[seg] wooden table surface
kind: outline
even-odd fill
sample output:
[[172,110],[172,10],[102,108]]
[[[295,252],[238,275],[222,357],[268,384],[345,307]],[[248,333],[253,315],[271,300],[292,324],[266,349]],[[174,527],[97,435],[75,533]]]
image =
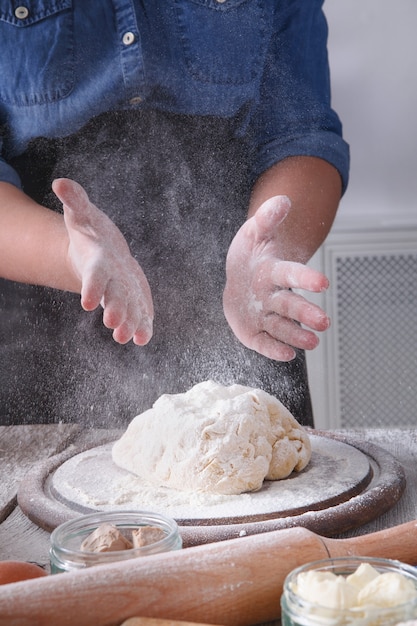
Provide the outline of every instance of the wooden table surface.
[[[49,533],[33,524],[23,513],[18,506],[16,496],[20,481],[35,463],[64,450],[71,444],[80,446],[90,442],[94,445],[110,433],[100,429],[85,429],[75,424],[44,424],[40,425],[0,426],[0,560],[15,559],[35,562],[49,569]],[[409,521],[417,518],[417,429],[365,429],[336,431],[349,437],[362,439],[377,445],[391,453],[402,465],[405,470],[407,485],[403,496],[392,509],[361,528],[338,536],[343,537],[358,535],[376,531]],[[115,436],[121,431],[114,431]]]

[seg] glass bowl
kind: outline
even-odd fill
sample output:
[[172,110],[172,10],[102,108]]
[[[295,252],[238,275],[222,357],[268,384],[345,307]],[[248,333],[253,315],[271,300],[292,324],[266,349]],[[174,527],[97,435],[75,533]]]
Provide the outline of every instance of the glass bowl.
[[[395,560],[361,557],[340,557],[312,562],[295,569],[285,578],[281,600],[282,626],[340,626],[344,625],[367,626],[391,626],[417,617],[417,569]],[[407,590],[405,599],[395,605],[395,599],[400,592],[398,588],[392,588],[393,578],[400,584],[398,577],[384,578],[387,587],[380,587],[379,602],[386,605],[392,602],[392,606],[376,606],[376,594],[366,593],[366,599],[362,597],[363,605],[357,606],[354,601],[352,608],[341,608],[342,605],[349,606],[350,601],[345,590],[338,585],[344,586],[345,581],[339,579],[331,591],[328,585],[334,585],[334,579],[326,584],[326,575],[333,574],[346,578],[355,573],[359,566],[368,564],[380,574],[395,573],[404,577],[404,585]],[[367,589],[375,590],[375,584]],[[356,592],[351,590],[354,598]]]
[[[124,511],[122,512],[101,512],[84,515],[63,523],[53,530],[50,539],[50,557],[51,573],[59,573],[117,561],[125,560],[173,550],[182,549],[182,541],[177,524],[175,520],[156,513],[144,511]],[[130,542],[132,538],[132,531],[145,527],[154,527],[163,531],[163,536],[156,541],[140,547],[102,552],[85,551],[81,549],[81,543],[99,527],[104,524],[111,524]]]

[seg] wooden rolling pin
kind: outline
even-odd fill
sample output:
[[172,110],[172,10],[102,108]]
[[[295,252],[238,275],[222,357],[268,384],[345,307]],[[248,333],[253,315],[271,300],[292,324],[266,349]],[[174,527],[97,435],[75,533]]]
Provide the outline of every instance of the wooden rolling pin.
[[182,621],[162,619],[158,618],[137,617],[133,617],[123,622],[120,626],[213,626],[213,625]]
[[250,625],[277,619],[280,614],[280,598],[285,577],[293,568],[313,560],[336,556],[355,555],[393,558],[412,564],[417,563],[417,522],[414,521],[379,532],[348,539],[331,539],[322,537],[304,528],[291,528],[183,549],[179,551],[149,556],[68,573],[0,586],[0,626],[11,626],[117,626],[130,617],[139,616],[227,625]]

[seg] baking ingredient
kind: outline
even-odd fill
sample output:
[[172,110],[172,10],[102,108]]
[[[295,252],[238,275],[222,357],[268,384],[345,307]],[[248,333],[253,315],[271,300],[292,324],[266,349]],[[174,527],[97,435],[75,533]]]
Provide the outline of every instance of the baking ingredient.
[[417,591],[413,582],[404,575],[397,572],[386,572],[380,573],[368,563],[362,563],[353,574],[346,577],[342,575],[337,575],[331,572],[323,572],[311,570],[299,574],[293,586],[293,590],[300,598],[318,605],[337,610],[369,608],[384,608],[393,607],[411,600],[417,597]]
[[382,608],[395,606],[413,599],[417,597],[417,592],[413,583],[403,575],[395,572],[387,572],[382,574],[367,584],[358,594],[358,601],[360,606],[365,606],[371,604]]
[[19,561],[7,560],[9,561],[0,561],[0,585],[12,583],[34,578],[42,577],[47,575],[47,572],[42,568],[34,563]]
[[140,548],[162,540],[168,535],[160,528],[153,526],[142,526],[132,530],[131,533],[132,542],[120,532],[117,527],[109,523],[103,523],[96,528],[81,544],[81,550],[87,552],[101,553],[104,552],[110,552],[135,548]]
[[238,385],[224,386],[209,380],[198,384],[183,394],[164,394],[154,404],[152,408],[134,418],[123,435],[113,446],[112,457],[116,465],[133,473],[153,484],[189,492],[205,492],[221,494],[237,494],[261,489],[264,480],[279,480],[287,477],[294,471],[300,471],[305,468],[311,457],[311,445],[306,431],[279,400],[262,390]]
[[166,533],[160,528],[152,526],[145,526],[133,530],[132,535],[133,547],[138,548],[146,546],[160,541],[166,537]]
[[104,552],[110,552],[128,549],[133,547],[131,542],[113,525],[108,523],[104,523],[99,526],[82,542],[81,547],[82,551],[99,553]]
[[362,563],[356,570],[353,574],[351,574],[346,577],[346,582],[355,587],[359,591],[372,581],[380,576],[379,572],[372,566],[368,563]]
[[310,571],[299,573],[293,591],[300,597],[307,601],[331,608],[341,610],[351,608],[355,605],[357,597],[357,592],[354,587],[346,583],[346,580],[341,576],[336,576],[330,572]]

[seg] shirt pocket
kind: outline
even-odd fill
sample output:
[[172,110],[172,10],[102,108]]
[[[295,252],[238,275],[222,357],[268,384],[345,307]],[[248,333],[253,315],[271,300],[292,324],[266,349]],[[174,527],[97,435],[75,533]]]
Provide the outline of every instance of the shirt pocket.
[[5,1],[0,2],[0,40],[1,44],[0,65],[0,100],[6,103],[17,105],[31,105],[52,102],[66,97],[73,88],[74,74],[74,57],[72,0],[27,0],[20,7],[17,2]]
[[257,75],[263,63],[265,40],[265,19],[263,3],[259,0],[174,0],[178,27],[186,64],[193,77],[199,81],[221,84],[243,84],[251,82]]

